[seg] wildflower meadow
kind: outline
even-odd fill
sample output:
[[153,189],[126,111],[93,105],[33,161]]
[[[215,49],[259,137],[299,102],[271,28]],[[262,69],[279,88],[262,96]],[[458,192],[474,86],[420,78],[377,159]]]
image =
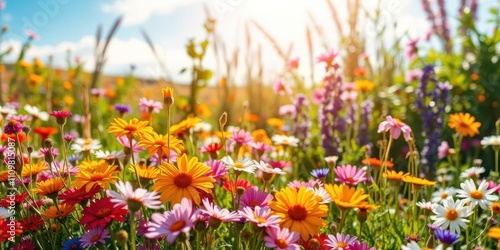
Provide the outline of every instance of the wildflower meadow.
[[[15,14],[24,2],[0,1],[0,87],[0,249],[27,250],[41,249],[208,250],[222,249],[241,250],[279,249],[334,250],[500,249],[500,13],[500,1],[454,0],[406,0],[422,18],[404,31],[398,28],[410,19],[389,18],[405,1],[326,0],[309,3],[281,1],[280,11],[291,11],[296,3],[324,6],[313,11],[299,8],[304,17],[303,26],[285,25],[282,29],[301,38],[288,45],[270,27],[279,21],[278,8],[268,7],[274,19],[264,22],[251,18],[236,27],[237,47],[224,35],[237,12],[252,8],[253,2],[216,0],[191,4],[204,13],[203,22],[197,23],[195,38],[182,40],[184,48],[167,61],[161,56],[158,38],[162,30],[134,30],[132,41],[145,46],[157,70],[168,75],[147,75],[140,73],[144,66],[139,59],[130,61],[120,75],[106,67],[139,50],[139,45],[121,49],[115,54],[121,34],[128,32],[137,20],[127,15],[108,17],[135,2],[130,13],[146,13],[146,5],[157,3],[150,12],[180,19],[188,4],[156,13],[171,1],[134,1],[116,0],[118,8],[104,8],[106,17],[87,41],[92,45],[83,51],[36,45],[47,39],[51,41],[59,37],[43,37],[43,32],[66,24],[56,20],[40,26],[44,16],[71,19],[64,10],[77,2],[41,1],[32,19],[24,19]],[[12,30],[27,20],[38,29]],[[176,35],[182,24],[172,22],[165,24]],[[180,69],[180,78],[168,76],[177,65]],[[413,25],[425,28],[426,32],[412,30]],[[87,26],[75,26],[74,30],[88,30]],[[20,39],[13,43],[12,32]]]

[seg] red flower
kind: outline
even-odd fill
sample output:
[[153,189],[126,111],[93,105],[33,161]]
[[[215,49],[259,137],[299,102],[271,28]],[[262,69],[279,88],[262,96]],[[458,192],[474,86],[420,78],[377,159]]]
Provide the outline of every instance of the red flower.
[[[16,205],[18,205],[24,201],[28,195],[28,193],[26,192],[20,194],[16,194],[13,201],[14,201]],[[0,201],[0,207],[7,207],[11,206],[11,200],[10,196],[7,196],[7,197]]]
[[[5,141],[9,141],[9,137],[11,142],[13,140],[17,142],[17,139],[15,134],[9,134],[11,135],[3,134],[1,138],[1,140]],[[20,142],[24,142],[26,139],[26,134],[23,132],[21,132],[17,134],[19,138]]]
[[24,230],[29,231],[37,231],[39,228],[40,227],[44,225],[44,222],[40,215],[32,215],[29,217],[24,217],[20,222]]
[[[0,219],[0,242],[4,242],[10,238],[12,237],[11,233],[11,225],[7,225],[11,223],[11,221],[9,220]],[[16,221],[15,224],[14,236],[18,236],[23,233],[23,229],[20,223]]]
[[91,204],[82,211],[83,215],[79,222],[86,225],[86,229],[89,230],[98,227],[104,228],[113,220],[123,222],[129,211],[125,208],[125,204],[119,204],[111,202],[111,197],[106,197],[101,199],[91,202]]
[[85,187],[84,187],[80,189],[71,188],[67,190],[60,194],[59,193],[58,199],[61,200],[63,204],[71,205],[80,204],[80,205],[84,204],[91,198],[101,190],[101,187],[99,185],[95,185],[88,191],[90,192],[86,192]]
[[58,132],[58,129],[51,127],[38,127],[33,130],[34,132],[35,133],[41,136],[42,141],[46,140],[50,135],[55,134]]
[[326,246],[325,240],[327,239],[327,235],[321,234],[313,237],[306,241],[301,244],[304,248],[306,250],[327,250],[330,248]]
[[213,153],[219,151],[221,148],[222,150],[222,144],[218,143],[214,143],[200,147],[199,151],[203,153]]
[[63,110],[59,111],[53,111],[49,114],[52,116],[56,118],[57,119],[64,119],[72,115],[73,114],[69,111]]
[[243,179],[238,179],[235,187],[234,180],[226,180],[223,185],[223,188],[228,191],[236,194],[238,187],[240,187],[246,190],[254,186],[247,180]]

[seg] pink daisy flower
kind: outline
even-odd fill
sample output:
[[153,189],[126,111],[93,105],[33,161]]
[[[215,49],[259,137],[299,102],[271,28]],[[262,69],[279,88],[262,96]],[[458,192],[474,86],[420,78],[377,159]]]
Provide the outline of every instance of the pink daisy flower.
[[271,215],[271,209],[268,207],[262,207],[256,206],[254,211],[251,207],[244,207],[241,211],[240,209],[240,214],[244,217],[249,221],[256,224],[259,228],[260,227],[264,228],[271,227],[279,228],[279,223],[281,219],[276,215]]
[[158,101],[151,100],[144,97],[139,100],[139,107],[141,112],[159,113],[160,111],[163,107],[163,103],[162,103]]
[[288,105],[284,105],[280,106],[278,114],[282,116],[289,115],[295,115],[296,111],[296,107],[292,104],[286,104]]
[[282,229],[278,228],[270,227],[266,229],[267,234],[264,238],[265,246],[269,248],[273,248],[279,250],[300,250],[300,246],[296,243],[300,240],[300,234],[294,231],[291,233],[287,227]]
[[289,183],[288,183],[287,187],[295,188],[298,190],[303,186],[313,189],[319,187],[323,187],[323,182],[322,182],[319,180],[310,180],[307,182],[295,180]]
[[223,178],[227,177],[228,173],[228,169],[226,165],[226,164],[219,160],[210,160],[203,163],[208,166],[212,169],[211,173],[206,173],[213,177],[216,181],[216,183],[220,183],[222,178]]
[[327,63],[328,65],[332,64],[333,61],[338,54],[338,52],[336,52],[332,49],[331,49],[317,57],[317,61],[318,63],[323,62]]
[[368,243],[364,242],[363,243],[356,241],[351,245],[349,246],[349,250],[376,250],[376,248],[374,247],[370,247],[369,248]]
[[249,207],[253,208],[258,206],[261,207],[266,207],[268,206],[268,202],[272,200],[273,196],[267,193],[268,192],[260,191],[257,187],[253,187],[251,188],[246,190],[244,193],[240,198],[240,203],[241,207]]
[[398,139],[401,134],[402,133],[403,133],[405,140],[408,141],[411,137],[411,128],[400,120],[396,118],[392,118],[392,116],[387,116],[385,121],[381,122],[379,125],[377,132],[378,133],[390,131],[391,135],[393,139]]
[[110,201],[116,203],[114,207],[119,206],[124,203],[127,207],[126,208],[134,212],[139,210],[141,206],[145,206],[152,209],[160,209],[161,201],[159,200],[160,196],[154,191],[148,193],[148,190],[141,188],[134,190],[132,186],[129,182],[124,182],[120,181],[115,185],[119,193],[111,190],[106,191],[108,195],[112,198]]
[[287,63],[287,67],[290,69],[297,69],[299,66],[299,57],[294,57],[296,58],[289,59]]
[[193,206],[190,200],[186,198],[183,198],[180,203],[174,205],[173,209],[171,211],[167,211],[162,214],[158,213],[154,213],[151,217],[151,221],[147,224],[149,225],[148,232],[144,235],[149,238],[158,238],[162,236],[166,236],[168,243],[172,244],[181,233],[188,233],[192,229],[197,218],[198,210],[193,210]]
[[347,165],[340,165],[342,166],[337,166],[334,171],[335,171],[336,175],[335,181],[338,181],[348,185],[352,185],[354,186],[362,182],[364,182],[368,180],[366,176],[366,172],[364,169],[360,168],[359,169],[355,166]]
[[350,249],[350,246],[358,242],[358,241],[357,237],[353,236],[348,235],[350,234],[337,233],[334,237],[334,235],[328,235],[328,239],[325,241],[327,246],[332,247],[329,249],[340,250],[345,250]]
[[253,149],[257,151],[258,153],[262,153],[270,151],[274,148],[273,147],[263,142],[253,142],[253,141],[248,144],[248,146],[249,146]]
[[241,217],[238,213],[234,211],[230,212],[228,209],[222,208],[205,198],[202,202],[203,204],[204,209],[201,209],[201,213],[210,216],[212,220],[213,219],[217,220],[221,222],[238,221]]
[[439,159],[443,159],[447,157],[449,149],[449,145],[447,141],[442,141],[439,147],[438,148],[438,157]]
[[315,104],[320,104],[322,102],[324,94],[324,90],[322,89],[315,89],[313,92],[311,99],[312,103]]
[[251,142],[253,141],[253,137],[252,137],[250,132],[245,132],[247,131],[240,129],[242,130],[234,130],[232,136],[229,137],[228,140],[232,141],[232,142],[241,144],[242,145],[246,145]]
[[81,246],[85,248],[89,248],[98,244],[99,243],[105,244],[105,239],[110,238],[109,232],[108,229],[100,228],[102,227],[99,227],[92,229],[87,232],[83,234],[80,240],[81,244]]
[[409,41],[406,45],[405,52],[405,56],[406,58],[411,60],[414,59],[418,50],[417,48],[417,44],[419,40],[419,38],[415,38],[415,39]]

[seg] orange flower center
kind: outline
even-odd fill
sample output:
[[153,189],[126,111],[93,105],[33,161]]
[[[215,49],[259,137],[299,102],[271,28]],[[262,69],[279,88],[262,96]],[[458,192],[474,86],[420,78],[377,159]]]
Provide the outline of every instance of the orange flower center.
[[448,196],[448,194],[446,193],[442,193],[441,196],[442,199],[446,199]]
[[310,250],[321,250],[321,244],[318,239],[314,238],[313,238],[309,241],[308,248]]
[[447,220],[452,221],[456,220],[458,217],[458,213],[455,209],[451,208],[453,209],[449,209],[446,213],[445,216]]
[[99,181],[103,179],[103,174],[101,173],[93,173],[93,174],[90,179],[90,181]]
[[497,203],[493,203],[491,206],[491,211],[495,214],[499,214],[500,212],[500,204]]
[[288,242],[287,244],[286,240],[282,239],[277,239],[276,241],[275,239],[275,243],[279,248],[286,249],[288,246]]
[[345,248],[349,245],[344,242],[340,242],[338,243],[337,244],[337,248]]
[[183,173],[176,175],[174,179],[174,183],[177,187],[181,188],[185,188],[191,185],[192,181],[192,177],[190,175]]
[[126,125],[124,128],[124,130],[126,130],[130,132],[135,132],[137,129],[138,128],[134,125]]
[[395,123],[399,126],[402,127],[403,125],[402,121],[400,119],[396,118],[394,118]]
[[100,235],[96,235],[94,236],[89,240],[92,242],[98,242],[96,241],[100,240]]
[[289,217],[294,220],[300,220],[298,221],[305,219],[307,216],[307,211],[304,207],[299,205],[295,205],[295,206],[289,209],[288,212]]
[[237,168],[241,169],[245,168],[245,165],[241,163],[238,162],[234,164],[234,167]]
[[347,180],[345,181],[351,182],[355,182],[355,179],[353,177],[349,177],[345,179]]
[[470,195],[471,195],[471,197],[477,200],[481,200],[483,198],[483,194],[482,192],[478,190],[473,190],[475,191],[472,191]]
[[175,232],[181,230],[183,227],[184,229],[185,223],[186,225],[185,221],[180,220],[178,221],[177,221],[171,225],[169,229],[171,232]]
[[109,214],[111,210],[110,208],[101,208],[97,211],[96,215],[99,217],[104,217],[108,215],[109,215]]
[[261,203],[256,201],[252,201],[248,204],[252,207],[253,207],[261,205]]
[[81,246],[78,244],[73,244],[71,247],[71,249],[77,249]]
[[164,146],[168,144],[169,143],[165,140],[156,140],[154,144],[157,145]]

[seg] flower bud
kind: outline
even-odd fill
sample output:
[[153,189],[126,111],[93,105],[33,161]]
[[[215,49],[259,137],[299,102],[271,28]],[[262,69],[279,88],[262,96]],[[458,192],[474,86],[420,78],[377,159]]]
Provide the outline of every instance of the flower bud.
[[164,105],[169,108],[173,105],[174,101],[173,92],[173,88],[169,87],[167,87],[161,90],[163,97]]
[[227,122],[227,112],[223,112],[223,113],[220,118],[219,120],[219,124],[221,128],[225,126]]
[[115,238],[118,244],[122,246],[123,246],[127,243],[128,237],[128,232],[125,230],[121,230],[116,233]]

